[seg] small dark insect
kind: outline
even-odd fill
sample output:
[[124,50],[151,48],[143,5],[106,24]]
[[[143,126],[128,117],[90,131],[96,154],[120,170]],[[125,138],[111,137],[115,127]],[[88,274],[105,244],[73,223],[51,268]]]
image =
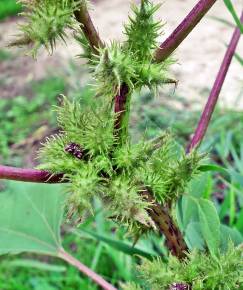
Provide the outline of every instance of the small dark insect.
[[68,144],[65,148],[65,152],[69,153],[75,157],[79,159],[82,159],[84,155],[84,150],[80,147],[81,146],[75,143],[72,143]]
[[182,283],[174,283],[171,285],[169,290],[190,290],[190,286],[188,284]]

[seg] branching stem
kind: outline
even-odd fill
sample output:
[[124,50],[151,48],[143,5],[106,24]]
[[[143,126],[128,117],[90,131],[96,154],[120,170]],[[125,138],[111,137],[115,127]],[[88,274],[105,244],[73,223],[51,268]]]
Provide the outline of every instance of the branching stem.
[[183,238],[182,234],[170,215],[168,207],[160,205],[159,203],[155,202],[153,195],[148,189],[144,188],[144,190],[140,192],[141,195],[144,199],[152,204],[147,211],[149,215],[155,224],[159,232],[165,236],[166,240],[166,245],[172,254],[181,259],[185,258],[186,254],[188,250],[187,246]]
[[[189,145],[188,144],[187,152],[189,152],[201,143],[205,135],[211,119],[213,113],[217,103],[220,92],[230,65],[238,43],[241,35],[239,27],[237,27],[234,31],[233,35],[222,62],[212,89],[200,119],[194,135]],[[241,22],[243,22],[243,11],[241,17]]]
[[172,33],[160,46],[156,51],[154,57],[155,61],[160,62],[162,62],[170,56],[173,52],[182,42],[196,26],[204,16],[215,3],[218,0],[200,0],[194,7],[181,23],[179,25]]
[[31,169],[18,168],[14,167],[0,165],[0,179],[5,179],[19,181],[27,182],[44,183],[54,183],[63,182],[63,175],[61,174],[53,175],[46,171]]
[[85,1],[82,1],[81,5],[80,3],[80,9],[75,11],[74,14],[76,19],[80,24],[80,26],[84,33],[86,37],[89,42],[92,49],[94,53],[97,53],[97,48],[101,47],[105,46],[104,45],[99,36],[98,32],[95,27],[90,16],[87,7],[87,3],[86,5]]

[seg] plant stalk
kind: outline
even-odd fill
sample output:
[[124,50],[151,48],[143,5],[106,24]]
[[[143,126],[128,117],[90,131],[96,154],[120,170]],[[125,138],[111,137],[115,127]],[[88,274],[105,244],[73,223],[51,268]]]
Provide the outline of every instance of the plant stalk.
[[59,249],[58,257],[62,259],[79,270],[82,273],[91,279],[103,289],[106,290],[118,290],[99,275],[83,264],[78,260],[74,257],[69,254],[70,253],[65,252],[65,250],[61,249],[60,251]]
[[124,131],[127,130],[124,123],[126,116],[127,104],[128,100],[129,88],[125,83],[123,83],[120,88],[119,92],[115,97],[114,105],[114,109],[116,116],[114,127],[114,134],[118,141],[121,141],[123,135],[124,137],[125,133]]
[[0,165],[0,179],[5,179],[19,181],[27,182],[46,183],[55,183],[64,182],[63,175],[61,174],[52,174],[49,172],[41,170],[29,169],[19,168],[7,166]]
[[156,62],[162,62],[170,56],[174,51],[182,42],[196,26],[205,15],[215,3],[218,0],[200,0],[194,7],[181,23],[179,25],[165,41],[161,44],[159,48],[155,51],[154,58]]
[[[216,106],[220,92],[222,88],[225,79],[230,65],[236,49],[238,43],[241,35],[240,29],[237,26],[235,29],[229,45],[227,49],[224,57],[213,86],[207,102],[204,109],[196,129],[193,137],[190,143],[187,148],[187,152],[189,152],[194,148],[200,145],[207,131],[211,118]],[[241,17],[241,21],[243,24],[243,11]]]
[[84,0],[80,5],[80,9],[73,12],[76,19],[80,24],[80,28],[81,28],[85,36],[89,42],[92,49],[94,53],[98,53],[98,49],[99,47],[103,47],[104,45],[99,36],[98,32],[95,27],[90,16],[87,7],[87,5]]
[[166,245],[167,247],[173,255],[180,259],[186,258],[186,253],[188,249],[181,232],[178,227],[174,222],[170,214],[167,206],[163,206],[156,202],[155,201],[152,193],[145,187],[140,193],[144,200],[148,201],[152,204],[147,210],[149,215],[155,224],[159,232],[165,236],[166,240]]

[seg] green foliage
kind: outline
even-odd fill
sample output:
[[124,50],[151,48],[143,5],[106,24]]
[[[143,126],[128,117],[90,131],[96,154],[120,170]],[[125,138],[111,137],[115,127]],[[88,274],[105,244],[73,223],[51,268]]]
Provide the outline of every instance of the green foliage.
[[[94,216],[81,226],[83,230],[93,231],[101,236],[106,235],[109,239],[106,244],[100,240],[85,234],[81,233],[73,235],[64,227],[62,231],[62,242],[63,246],[70,251],[80,260],[106,277],[108,277],[115,283],[121,280],[133,279],[132,266],[135,262],[134,253],[155,256],[152,243],[140,244],[135,249],[129,241],[124,242],[124,232],[122,229],[118,231],[114,231],[115,226],[112,222],[105,220],[101,208],[101,204],[96,201]],[[35,253],[43,253],[42,249],[52,243],[52,237],[51,230],[54,229],[59,213],[61,216],[65,187],[62,185],[55,185],[23,184],[19,182],[6,182],[7,188],[0,194],[2,203],[6,204],[9,196],[19,203],[21,198],[21,207],[25,209],[26,216],[24,225],[20,211],[16,207],[14,202],[8,208],[8,214],[14,216],[12,220],[13,224],[17,219],[19,231],[19,236],[28,237],[40,237],[43,242],[48,236],[47,244],[40,244],[34,250]],[[79,272],[71,266],[65,264],[58,259],[46,256],[42,257],[27,254],[23,254],[18,258],[9,256],[1,257],[0,270],[0,284],[2,289],[11,290],[29,290],[50,289],[54,290],[63,289],[98,289],[87,277],[81,276]],[[22,251],[29,251],[29,249],[23,247],[28,245],[16,235],[8,240],[8,249],[15,243],[22,247],[18,247],[18,253]],[[57,199],[61,200],[58,215],[53,210],[56,206]],[[109,247],[109,241],[115,239],[116,247]],[[26,236],[27,228],[31,222],[35,224],[31,228]],[[125,254],[120,251],[121,246],[126,249]],[[60,223],[58,223],[57,232],[60,233]],[[4,217],[6,207],[4,207],[2,214]],[[56,250],[51,253],[48,254],[56,254]],[[38,238],[36,238],[36,244],[38,244]],[[58,248],[62,243],[58,242]],[[0,239],[5,237],[1,234]],[[35,202],[30,205],[30,201]],[[41,214],[37,214],[39,209]],[[57,238],[60,234],[55,234]],[[30,217],[36,217],[30,220]]]
[[[173,283],[184,283],[192,287],[191,290],[226,290],[230,289],[233,290],[239,289],[243,278],[242,273],[241,259],[242,253],[242,249],[238,248],[237,249],[230,245],[228,250],[225,254],[221,254],[218,259],[214,258],[206,253],[194,251],[188,255],[186,259],[181,262],[175,257],[170,257],[167,264],[158,259],[151,262],[146,260],[139,269],[143,278],[148,284],[149,289],[158,290],[168,290]],[[136,289],[138,288],[129,286],[123,289]]]
[[48,79],[43,80],[38,83],[33,83],[31,90],[34,96],[32,99],[24,96],[18,96],[14,98],[6,99],[1,99],[0,106],[0,112],[1,110],[0,119],[1,128],[0,135],[0,161],[3,157],[6,164],[11,154],[8,147],[12,144],[17,144],[23,141],[28,135],[36,130],[48,119],[50,126],[56,125],[56,121],[52,113],[47,109],[56,103],[56,98],[59,93],[65,91],[65,84],[63,78],[51,77]]
[[[211,201],[204,198],[200,198],[201,194],[203,193],[203,189],[201,188],[202,192],[200,193],[197,189],[203,186],[200,179],[204,182],[204,186],[207,186],[205,178],[194,179],[193,184],[198,183],[198,187],[194,186],[193,191],[194,196],[192,196],[192,191],[188,190],[189,195],[183,197],[178,201],[177,206],[177,216],[180,226],[181,230],[185,232],[185,238],[190,249],[200,249],[200,250],[208,248],[212,255],[217,255],[219,247],[223,253],[227,249],[227,245],[229,240],[233,242],[237,246],[243,242],[243,237],[239,231],[235,228],[231,228],[224,225],[220,224],[220,217],[217,212],[215,206]],[[195,194],[200,194],[196,198]]]
[[86,234],[95,240],[96,240],[103,243],[109,247],[117,250],[120,252],[124,253],[131,256],[138,255],[136,256],[144,257],[151,260],[153,258],[158,255],[157,254],[152,248],[146,247],[139,245],[135,246],[128,242],[119,240],[118,239],[113,237],[112,234],[106,233],[101,233],[97,234],[96,231],[93,231],[81,228],[82,229],[78,229],[74,230],[74,233],[82,237],[82,233]]
[[0,20],[4,19],[9,16],[15,15],[21,11],[21,5],[17,3],[16,4],[16,0],[1,0],[0,7]]
[[39,185],[38,188],[33,184],[19,184],[15,182],[11,184],[7,191],[3,192],[0,196],[2,207],[0,221],[0,254],[14,253],[17,254],[25,251],[45,254],[56,255],[61,246],[60,237],[60,226],[62,218],[62,204],[65,196],[60,191],[60,185]]
[[112,43],[112,45],[103,49],[100,49],[100,56],[96,56],[94,60],[95,69],[94,73],[98,88],[98,92],[105,96],[113,97],[114,95],[118,93],[119,88],[123,82],[129,86],[131,90],[134,88],[133,80],[137,79],[136,70],[136,64],[132,58],[128,53],[124,51],[120,45],[116,43]]
[[[3,290],[55,290],[66,289],[64,290],[82,289],[97,290],[97,287],[93,285],[87,278],[81,276],[77,270],[72,267],[68,267],[65,272],[59,272],[49,271],[38,269],[34,267],[29,267],[29,268],[18,266],[11,265],[6,259],[1,261],[0,272],[0,284]],[[62,264],[58,267],[65,267]],[[51,263],[50,259],[48,262]]]
[[124,287],[125,290],[141,290],[142,288],[138,285],[137,285],[133,282],[131,283],[127,283]]
[[[154,14],[158,8],[149,1],[143,0],[139,8],[133,7],[134,17],[130,17],[130,22],[125,27],[126,41],[121,44],[114,42],[101,48],[97,48],[98,54],[94,55],[82,31],[75,36],[84,48],[83,57],[87,58],[96,82],[95,102],[85,106],[85,102],[71,101],[64,97],[61,106],[56,108],[61,134],[49,137],[40,152],[42,163],[38,168],[48,170],[52,173],[63,173],[65,179],[69,181],[66,203],[67,217],[72,218],[77,222],[89,220],[90,213],[95,214],[95,201],[99,198],[113,221],[126,226],[137,237],[144,232],[148,233],[155,226],[147,213],[152,204],[143,199],[141,192],[145,188],[152,192],[155,201],[163,205],[170,203],[173,211],[175,202],[188,190],[188,184],[200,171],[202,159],[206,156],[196,150],[186,155],[179,149],[170,133],[165,133],[157,140],[143,141],[134,144],[126,135],[123,143],[119,144],[117,136],[114,132],[114,126],[117,117],[114,113],[114,95],[119,94],[120,87],[124,84],[129,88],[126,110],[127,120],[130,109],[130,101],[134,90],[146,86],[153,91],[165,83],[177,83],[168,75],[168,70],[173,61],[168,59],[162,63],[154,63],[153,57],[161,27],[161,23],[154,20]],[[180,261],[170,256],[166,265],[160,260],[144,262],[140,269],[150,289],[167,289],[175,283],[187,283],[194,290],[206,289],[224,290],[237,288],[241,281],[239,266],[240,250],[223,244],[220,240],[224,234],[238,243],[241,239],[237,231],[220,226],[219,218],[213,203],[205,199],[189,196],[194,205],[180,212],[179,224],[184,231],[189,247],[203,250],[207,247],[210,253],[192,251],[184,261]],[[55,255],[61,247],[60,238],[60,213],[55,214],[50,208],[61,210],[61,204],[58,199],[59,207],[55,207],[51,196],[46,200],[31,194],[23,197],[14,197],[4,204],[3,214],[0,220],[4,225],[0,240],[3,246],[2,253],[27,250]],[[60,0],[26,1],[21,1],[28,9],[25,14],[27,22],[21,26],[24,35],[15,44],[33,44],[32,55],[36,55],[38,49],[43,45],[51,52],[57,39],[65,40],[67,28],[75,28],[74,13],[82,1]],[[116,252],[112,252],[111,247],[130,254],[136,252],[112,239],[100,234],[96,234],[86,231],[86,233],[99,241],[92,263],[92,268],[96,267],[104,245],[110,245],[109,255],[113,257],[115,266],[123,272],[125,281],[129,276],[125,263],[117,262]],[[237,180],[237,184],[242,184],[242,165],[237,151],[231,151],[238,171],[232,174],[232,179]],[[234,191],[231,190],[230,224],[234,222]],[[20,222],[19,213],[32,218],[23,226]],[[131,283],[127,289],[142,289]],[[20,205],[13,211],[13,205],[16,200]],[[178,201],[182,203],[179,212],[183,207],[184,198]],[[30,244],[28,237],[36,241]],[[209,198],[208,190],[203,193]],[[101,230],[98,221],[97,231]],[[14,222],[9,224],[10,216]],[[31,211],[25,210],[28,205]],[[217,251],[220,246],[223,252]],[[2,200],[7,197],[3,193]],[[6,243],[10,238],[12,243]]]

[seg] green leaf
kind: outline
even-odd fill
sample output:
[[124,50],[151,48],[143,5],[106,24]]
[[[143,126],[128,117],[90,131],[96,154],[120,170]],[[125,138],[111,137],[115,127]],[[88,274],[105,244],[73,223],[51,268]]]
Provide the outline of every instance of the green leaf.
[[205,172],[201,174],[193,179],[189,182],[187,190],[188,194],[198,198],[203,197],[201,198],[207,197],[211,194],[212,190],[212,178],[210,173],[209,172]]
[[238,217],[236,225],[235,225],[239,232],[240,231],[243,235],[243,208],[242,208],[238,215]]
[[38,269],[43,271],[58,272],[65,272],[67,267],[59,265],[54,265],[38,261],[34,260],[26,259],[17,259],[9,262],[6,262],[6,266],[9,267],[18,267],[29,268],[33,268]]
[[219,247],[220,243],[220,222],[216,209],[214,205],[211,201],[203,199],[199,199],[198,201],[197,199],[198,212],[199,216],[200,228],[205,241],[209,250],[212,255],[216,255],[218,252]]
[[242,34],[243,32],[243,26],[241,22],[239,17],[238,17],[234,7],[231,0],[224,0],[224,2],[226,6],[231,14],[235,21],[235,22],[239,28],[241,32]]
[[126,254],[131,255],[136,255],[144,257],[151,260],[155,257],[156,257],[156,253],[152,251],[145,250],[141,248],[135,247],[125,242],[114,239],[104,235],[98,234],[88,230],[84,229],[81,229],[77,230],[75,229],[71,231],[77,235],[81,235],[81,231],[82,232],[99,241],[104,243],[117,250]]
[[221,166],[213,164],[204,164],[206,165],[201,165],[199,168],[200,171],[205,172],[210,171],[224,173],[222,174],[228,175],[230,174],[227,169]]
[[[194,243],[196,243],[198,247],[203,247],[202,241],[199,242],[201,236],[205,242],[209,250],[212,255],[217,255],[220,243],[220,221],[215,207],[213,203],[209,200],[200,198],[196,198],[192,196],[183,196],[182,204],[183,212],[183,224],[187,238],[189,248]],[[192,229],[193,225],[197,227],[196,229]],[[196,235],[195,240],[193,240],[193,235]],[[193,234],[190,233],[193,232]]]
[[0,192],[0,202],[1,206],[0,223],[0,254],[7,254],[5,253],[17,254],[23,252],[32,252],[51,255],[56,255],[61,246],[60,231],[60,226],[63,214],[63,203],[65,196],[62,190],[63,186],[59,185],[35,184],[16,182],[9,182],[7,191]]
[[205,243],[202,234],[200,230],[200,223],[198,222],[192,222],[188,224],[188,225],[185,232],[185,237],[187,244],[192,251],[192,249],[196,249],[203,250],[205,247]]
[[220,227],[220,231],[221,237],[220,246],[223,251],[227,251],[230,240],[231,241],[233,242],[235,246],[237,246],[242,243],[243,243],[243,237],[239,231],[233,228],[231,228],[225,225],[221,225]]
[[191,196],[186,195],[182,197],[182,214],[183,228],[186,229],[189,223],[192,222],[198,222],[198,214],[197,199]]

